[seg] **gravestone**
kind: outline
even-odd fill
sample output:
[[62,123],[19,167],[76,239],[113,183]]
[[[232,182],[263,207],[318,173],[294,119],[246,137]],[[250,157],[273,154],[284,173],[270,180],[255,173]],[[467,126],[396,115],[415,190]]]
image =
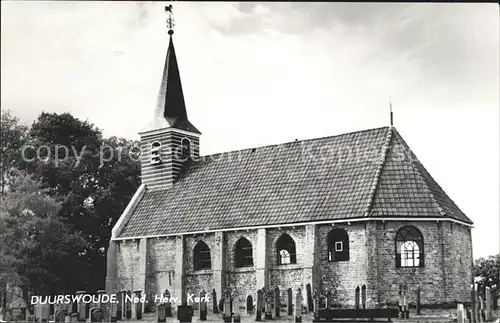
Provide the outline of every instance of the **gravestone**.
[[61,310],[57,310],[54,315],[54,320],[56,323],[61,322],[65,322],[65,315],[63,311]]
[[163,303],[162,303],[157,306],[157,322],[160,323],[166,322],[166,310],[165,312],[166,305]]
[[280,317],[280,291],[279,287],[276,287],[274,290],[274,306],[275,318]]
[[359,309],[360,305],[360,288],[358,285],[355,290],[355,308],[358,309]]
[[177,319],[182,323],[188,323],[192,322],[193,310],[192,306],[184,305],[180,305],[178,306],[177,315]]
[[168,290],[165,290],[164,294],[163,292],[163,297],[168,299],[168,301],[164,303],[165,309],[165,317],[172,317],[173,315],[172,310],[172,306],[170,298],[171,296],[170,292]]
[[365,309],[366,307],[366,286],[364,283],[361,288],[361,294],[362,308]]
[[272,301],[274,296],[272,291],[270,290],[269,289],[266,293],[265,298],[265,319],[267,320],[271,320],[272,318]]
[[241,318],[239,314],[235,314],[237,315],[234,315],[233,322],[234,323],[241,323]]
[[[137,320],[141,320],[142,318],[142,314],[143,308],[142,310],[143,303],[144,302],[140,301],[136,303],[135,304],[135,316]],[[141,299],[141,295],[142,291],[141,290],[137,290],[135,291],[134,292],[136,298],[137,296],[137,299]]]
[[122,320],[123,318],[123,312],[124,298],[124,294],[123,292],[119,292],[117,295],[117,300],[116,309],[117,307],[116,314],[117,320]]
[[369,298],[366,301],[366,308],[369,309],[374,309],[376,308],[375,301],[373,299]]
[[287,293],[287,314],[288,316],[293,315],[293,300],[292,289],[290,288],[288,288]]
[[232,297],[230,292],[227,288],[224,293],[223,304],[223,318],[224,322],[230,323],[232,319],[232,307],[231,309],[232,301]]
[[90,311],[90,316],[91,322],[102,322],[103,318],[103,310],[100,308],[92,308]]
[[256,313],[256,321],[261,321],[261,317],[263,304],[262,305],[263,299],[263,294],[262,290],[259,289],[257,292],[257,296]]
[[471,321],[472,323],[476,323],[477,317],[476,312],[477,314],[476,304],[477,284],[471,284]]
[[200,320],[202,321],[206,321],[207,319],[207,303],[205,297],[206,299],[206,293],[203,289],[199,294],[200,298],[200,305],[199,303],[200,311],[199,309],[200,315]]
[[113,322],[117,322],[118,318],[117,317],[117,308],[118,308],[116,303],[112,302],[109,303],[110,311],[110,321]]
[[213,314],[217,314],[219,312],[217,304],[217,295],[215,289],[213,289],[212,294],[212,306]]
[[[82,300],[80,297],[80,301],[79,301],[77,306],[78,308],[78,321],[81,322],[85,322],[86,318],[86,305]],[[87,292],[83,291],[77,291],[76,293],[77,297],[79,295],[83,295]]]
[[314,310],[314,302],[312,292],[312,288],[310,284],[309,283],[306,285],[307,299],[308,311],[310,312]]
[[420,315],[420,307],[421,309],[420,300],[420,295],[421,291],[420,289],[420,285],[417,286],[416,299],[416,314],[419,315]]
[[70,322],[78,322],[78,313],[72,313],[70,316]]
[[253,314],[254,307],[253,298],[251,295],[248,295],[246,301],[246,306],[247,314]]
[[126,318],[129,319],[133,318],[132,317],[132,305],[131,301],[132,293],[129,289],[126,293],[125,298],[124,298]]
[[463,304],[457,304],[457,323],[465,323],[464,311],[464,307]]
[[485,310],[484,308],[485,316],[485,320],[487,321],[491,320],[491,306],[492,304],[491,291],[490,287],[486,287],[485,290]]
[[313,295],[314,303],[314,308],[313,306],[314,313],[314,317],[315,319],[319,319],[319,311],[320,295],[317,290],[315,290]]
[[45,305],[41,305],[41,321],[44,322],[48,322],[50,317],[50,306],[47,304],[43,304]]
[[484,304],[483,300],[481,296],[479,296],[478,299],[478,322],[484,322],[483,314]]
[[299,323],[302,322],[302,301],[303,303],[302,294],[300,288],[297,291],[295,301],[295,323]]

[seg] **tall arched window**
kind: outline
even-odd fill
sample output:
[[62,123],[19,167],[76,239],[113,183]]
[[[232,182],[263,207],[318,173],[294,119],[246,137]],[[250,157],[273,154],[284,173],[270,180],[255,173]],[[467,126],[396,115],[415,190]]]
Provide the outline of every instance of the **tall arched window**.
[[328,251],[328,262],[339,261],[349,261],[349,238],[347,233],[344,229],[340,228],[335,228],[330,231],[327,237]]
[[191,154],[191,142],[188,138],[184,137],[181,141],[181,156],[182,160],[186,160],[190,158]]
[[161,158],[160,154],[161,150],[161,143],[157,141],[156,141],[151,144],[151,148],[150,157],[151,164],[157,164],[161,163]]
[[282,265],[285,264],[296,264],[296,248],[294,240],[287,234],[285,233],[277,240],[276,245],[278,264]]
[[200,240],[196,245],[194,248],[193,254],[194,268],[196,270],[206,269],[210,269],[211,267],[210,249],[209,248],[204,242]]
[[253,266],[253,254],[252,245],[250,241],[243,237],[242,237],[236,242],[235,249],[235,266],[238,267],[244,267]]
[[420,231],[416,228],[412,226],[404,226],[397,232],[395,240],[396,262],[396,267],[424,267],[424,258],[423,237]]

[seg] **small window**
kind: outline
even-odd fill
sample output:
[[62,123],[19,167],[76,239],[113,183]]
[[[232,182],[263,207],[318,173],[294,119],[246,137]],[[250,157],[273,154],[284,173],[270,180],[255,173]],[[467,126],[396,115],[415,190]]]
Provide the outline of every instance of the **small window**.
[[191,156],[191,142],[188,138],[184,137],[181,141],[181,160],[185,161],[188,160]]
[[151,148],[150,158],[151,164],[160,164],[161,162],[161,155],[160,157],[161,149],[161,143],[157,141],[156,141],[152,143]]
[[296,257],[296,248],[294,240],[287,234],[283,234],[277,241],[276,245],[277,251],[278,264],[282,265],[289,264],[294,264],[297,262]]
[[241,237],[237,242],[235,248],[235,266],[238,267],[246,267],[253,266],[253,254],[252,245],[250,241],[243,237]]
[[196,245],[193,252],[194,268],[196,270],[206,269],[210,269],[211,267],[211,263],[210,250],[208,246],[203,241],[199,241]]
[[404,226],[397,232],[395,241],[396,263],[396,267],[423,267],[424,263],[423,237],[420,231],[416,228],[412,226]]
[[349,238],[347,233],[344,229],[340,228],[335,228],[330,231],[327,238],[328,250],[328,262],[341,261],[349,261]]

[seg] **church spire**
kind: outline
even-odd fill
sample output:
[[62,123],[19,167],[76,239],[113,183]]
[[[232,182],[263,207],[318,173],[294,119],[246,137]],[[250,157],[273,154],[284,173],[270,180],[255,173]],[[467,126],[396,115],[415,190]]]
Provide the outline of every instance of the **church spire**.
[[157,102],[155,117],[155,127],[170,127],[200,134],[200,131],[189,122],[187,115],[178,65],[172,38],[174,25],[172,15],[172,5],[165,6],[165,10],[168,14],[167,24],[169,37],[169,43],[160,87]]

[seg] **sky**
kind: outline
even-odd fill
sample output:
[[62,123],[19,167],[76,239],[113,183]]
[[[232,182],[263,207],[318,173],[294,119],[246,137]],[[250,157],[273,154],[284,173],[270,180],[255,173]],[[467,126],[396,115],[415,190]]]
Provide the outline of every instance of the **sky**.
[[[456,203],[475,223],[472,235],[475,258],[499,253],[499,176],[499,105],[500,90],[499,8],[497,4],[449,3],[343,3],[173,2],[175,26],[174,40],[189,119],[202,133],[200,143],[201,155],[333,135],[389,125],[389,102],[392,102],[395,127],[430,173]],[[153,118],[168,42],[164,2],[11,2],[1,1],[1,107],[10,110],[26,124],[31,124],[42,111],[59,113],[68,112],[99,127],[104,135],[139,139],[138,134]]]

